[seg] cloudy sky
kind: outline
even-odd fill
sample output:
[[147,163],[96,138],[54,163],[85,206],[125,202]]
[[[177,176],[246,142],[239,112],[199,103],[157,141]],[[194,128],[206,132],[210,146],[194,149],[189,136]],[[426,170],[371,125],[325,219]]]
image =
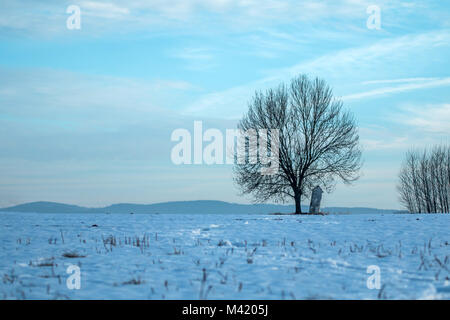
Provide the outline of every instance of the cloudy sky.
[[[410,148],[450,142],[450,5],[444,1],[354,0],[327,1],[273,0],[220,0],[38,1],[1,0],[0,5],[0,206],[43,200],[93,206],[122,202],[148,203],[178,200],[210,199],[246,203],[252,199],[240,196],[232,181],[231,166],[183,165],[177,166],[171,162],[171,133],[179,127],[193,131],[193,120],[201,120],[205,128],[233,128],[246,109],[249,100],[256,90],[263,90],[302,73],[324,78],[358,119],[364,156],[364,165],[361,179],[351,187],[338,185],[334,192],[324,196],[325,206],[363,206],[383,208],[400,208],[396,191],[397,175],[404,152]],[[70,5],[79,6],[81,14],[81,29],[68,29],[67,20],[72,14],[66,12]],[[367,28],[371,5],[379,6],[381,14],[381,29]]]

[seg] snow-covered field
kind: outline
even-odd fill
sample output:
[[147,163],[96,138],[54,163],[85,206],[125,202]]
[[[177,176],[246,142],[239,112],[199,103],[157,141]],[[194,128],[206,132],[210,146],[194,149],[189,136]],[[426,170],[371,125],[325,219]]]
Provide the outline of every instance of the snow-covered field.
[[[302,216],[241,215],[71,214],[0,213],[0,299],[250,299],[450,299],[450,215],[350,215]],[[81,289],[68,289],[66,282],[70,275],[66,271],[70,265],[79,265],[81,273]],[[367,280],[373,273],[366,273],[369,265],[379,266],[381,289],[368,289]]]

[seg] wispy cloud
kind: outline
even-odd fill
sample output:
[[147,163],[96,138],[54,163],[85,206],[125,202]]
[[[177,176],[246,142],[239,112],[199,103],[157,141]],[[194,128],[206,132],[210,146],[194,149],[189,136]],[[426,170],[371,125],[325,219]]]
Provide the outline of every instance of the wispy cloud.
[[408,146],[408,137],[386,137],[385,139],[367,138],[362,138],[361,141],[364,151],[377,151],[393,149],[396,150],[404,148]]
[[420,82],[438,80],[441,78],[431,77],[415,77],[413,78],[407,78],[395,79],[375,80],[365,81],[361,83],[365,85],[379,84],[401,83]]
[[376,82],[379,83],[389,83],[408,82],[412,82],[407,84],[396,86],[384,87],[376,89],[344,96],[341,98],[345,101],[360,99],[378,96],[408,91],[424,89],[450,85],[450,76],[445,78],[423,78],[419,80],[404,81],[404,79],[401,81],[389,80],[385,80],[388,82]]
[[402,124],[407,125],[425,134],[430,133],[447,135],[447,140],[450,133],[450,103],[445,103],[436,105],[432,104],[416,106],[411,106],[403,107],[402,112],[393,115],[395,121]]
[[[62,119],[79,121],[85,124],[91,124],[106,123],[110,115],[116,123],[135,118],[140,118],[144,114],[156,115],[173,111],[172,105],[191,91],[198,89],[187,81],[163,79],[145,80],[131,78],[95,75],[49,69],[20,69],[0,67],[0,110],[3,116],[9,115],[15,118],[29,118],[55,120]],[[104,117],[90,117],[97,112],[103,114]],[[113,115],[120,115],[114,119]]]
[[84,1],[80,3],[80,4],[83,9],[83,14],[85,13],[88,15],[105,18],[116,19],[130,14],[130,10],[128,8],[119,6],[113,3],[107,3],[91,1]]
[[[286,81],[295,76],[302,73],[326,78],[329,82],[342,86],[342,79],[357,79],[361,77],[372,77],[383,70],[389,70],[389,66],[393,63],[403,63],[405,70],[412,61],[404,59],[413,53],[430,48],[448,47],[450,43],[450,31],[444,30],[436,31],[398,37],[391,39],[382,40],[366,46],[345,49],[335,52],[325,54],[317,58],[288,67],[269,71],[268,76],[241,86],[230,88],[224,91],[209,93],[186,107],[185,112],[191,114],[208,110],[211,114],[224,115],[228,117],[239,117],[245,109],[247,103],[256,90],[261,90],[274,85],[278,85],[280,81]],[[398,86],[381,88],[357,93],[350,93],[343,96],[343,100],[352,100],[392,93],[450,85],[450,78],[431,78],[426,81],[418,81]],[[358,83],[343,83],[352,91]],[[358,71],[355,77],[355,69]]]
[[213,50],[208,48],[184,48],[177,52],[172,53],[172,57],[183,60],[186,65],[188,69],[200,71],[201,70],[205,70],[213,68],[216,64],[215,65],[214,59]]
[[[356,20],[360,21],[360,31],[365,29],[364,23],[367,16],[365,9],[373,2],[368,0],[339,0],[335,1],[301,0],[173,0],[131,0],[126,2],[115,0],[111,0],[107,2],[78,0],[74,0],[69,3],[80,6],[82,15],[86,15],[82,22],[98,32],[106,32],[141,31],[161,27],[166,29],[173,27],[180,31],[205,32],[214,26],[215,32],[221,32],[225,29],[232,30],[247,28],[257,28],[279,24],[296,23],[324,23],[329,26],[333,24],[340,26],[350,24]],[[65,33],[64,20],[68,17],[65,13],[68,2],[52,1],[45,2],[39,1],[27,1],[3,0],[0,5],[0,28],[16,31],[28,31],[28,35],[33,34],[48,34],[56,35]],[[396,10],[397,20],[412,8],[405,6],[402,0],[378,0],[377,4],[387,10]],[[113,24],[115,19],[121,24]],[[104,19],[108,20],[106,24]]]
[[355,69],[362,67],[373,69],[387,61],[398,60],[407,58],[410,53],[420,49],[443,47],[448,47],[450,42],[450,30],[437,30],[435,31],[408,35],[380,40],[364,46],[349,48],[327,54],[307,62],[303,62],[285,69],[285,73],[293,75],[303,72],[313,72],[317,74],[327,73],[334,76],[337,72],[340,78],[343,74],[354,73]]
[[379,125],[371,124],[373,125],[364,126],[359,129],[360,139],[364,151],[389,151],[407,149],[410,142],[408,136],[405,132],[396,132],[391,130],[383,125]]

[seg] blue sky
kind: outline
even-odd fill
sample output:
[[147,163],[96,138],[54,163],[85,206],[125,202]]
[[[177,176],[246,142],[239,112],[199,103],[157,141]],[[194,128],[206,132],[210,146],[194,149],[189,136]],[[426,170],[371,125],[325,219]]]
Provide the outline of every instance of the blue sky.
[[[205,127],[231,129],[246,110],[248,101],[256,90],[263,90],[303,73],[324,78],[358,119],[365,162],[360,180],[352,186],[337,185],[333,193],[324,196],[324,206],[364,206],[384,208],[400,208],[396,191],[397,175],[404,152],[410,148],[449,142],[450,128],[450,5],[444,1],[375,1],[352,0],[328,1],[185,0],[119,1],[16,1],[2,0],[0,8],[0,207],[31,201],[44,200],[95,206],[121,202],[148,203],[177,200],[211,199],[247,203],[250,198],[240,196],[232,181],[231,166],[184,165],[176,166],[171,162],[170,152],[175,143],[170,140],[171,132],[179,127],[193,130],[193,120],[202,120]],[[66,25],[68,5],[78,5],[81,10],[81,30],[69,30]],[[381,30],[366,27],[368,5],[378,5],[381,11]]]

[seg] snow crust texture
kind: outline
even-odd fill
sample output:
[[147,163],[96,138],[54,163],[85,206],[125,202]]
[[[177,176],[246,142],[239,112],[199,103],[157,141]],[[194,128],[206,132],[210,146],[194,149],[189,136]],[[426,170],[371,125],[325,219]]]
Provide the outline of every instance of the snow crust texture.
[[[404,214],[303,216],[182,214],[43,214],[0,212],[0,299],[450,299],[450,215],[408,215]],[[78,266],[80,271],[80,289],[73,288],[73,269],[72,265]],[[379,288],[373,288],[375,272],[379,268]]]

